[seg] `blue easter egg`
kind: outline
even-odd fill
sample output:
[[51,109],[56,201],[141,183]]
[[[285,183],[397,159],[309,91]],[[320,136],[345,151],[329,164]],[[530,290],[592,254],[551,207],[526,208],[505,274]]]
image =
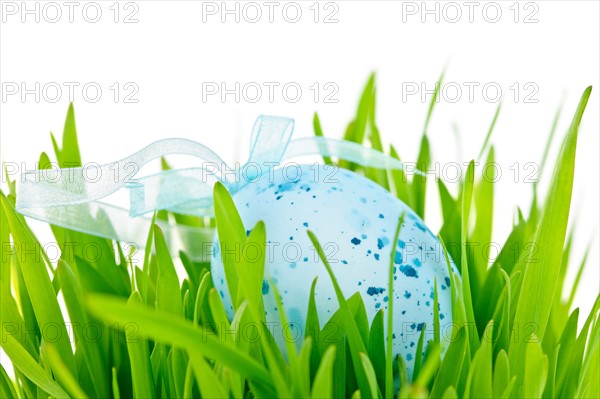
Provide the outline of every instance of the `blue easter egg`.
[[[263,293],[267,321],[276,327],[280,321],[276,302],[269,282],[276,284],[290,325],[279,337],[275,328],[275,339],[282,345],[282,337],[302,343],[311,285],[314,278],[318,276],[315,296],[321,328],[339,307],[332,283],[307,234],[307,230],[313,231],[319,240],[342,290],[346,298],[359,291],[364,301],[369,322],[381,308],[386,311],[390,301],[394,300],[393,353],[403,355],[411,376],[415,360],[417,343],[422,329],[426,324],[426,338],[433,339],[434,280],[438,283],[439,309],[443,349],[450,337],[452,321],[450,278],[443,250],[437,238],[414,211],[382,187],[368,179],[351,171],[333,166],[312,164],[277,169],[246,185],[232,196],[247,230],[253,227],[261,220],[265,223],[267,240],[265,274]],[[215,242],[212,260],[212,275],[215,288],[219,291],[230,317],[233,312],[218,246]],[[390,257],[394,250],[394,293],[387,292]],[[393,243],[398,220],[403,212],[405,216],[399,239]]]

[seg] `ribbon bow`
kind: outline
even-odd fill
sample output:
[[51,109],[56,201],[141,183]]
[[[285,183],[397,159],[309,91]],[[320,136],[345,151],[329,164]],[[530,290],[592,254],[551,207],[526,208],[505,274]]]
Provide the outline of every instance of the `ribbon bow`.
[[[103,165],[94,164],[76,168],[48,169],[25,173],[18,186],[16,208],[18,212],[26,216],[66,228],[122,242],[144,243],[152,219],[144,215],[157,210],[165,210],[187,215],[212,216],[212,190],[216,181],[221,181],[232,194],[262,174],[266,169],[277,167],[285,160],[308,155],[318,155],[343,159],[367,167],[382,169],[403,169],[403,164],[398,160],[373,149],[352,142],[321,137],[310,137],[291,140],[294,124],[293,119],[274,116],[259,116],[254,124],[248,161],[240,168],[231,168],[212,150],[198,142],[181,138],[173,138],[157,141],[126,158]],[[163,171],[152,175],[136,178],[139,171],[145,164],[164,156],[173,154],[190,155],[202,161],[201,166]],[[209,228],[178,226],[176,230],[192,258],[200,252],[199,243],[212,242],[213,230]],[[129,209],[118,207],[100,200],[122,189],[129,190],[130,204]],[[171,246],[178,246],[173,240],[174,229],[162,221],[162,227]],[[239,169],[244,170],[244,179],[237,179],[231,176],[239,175]]]

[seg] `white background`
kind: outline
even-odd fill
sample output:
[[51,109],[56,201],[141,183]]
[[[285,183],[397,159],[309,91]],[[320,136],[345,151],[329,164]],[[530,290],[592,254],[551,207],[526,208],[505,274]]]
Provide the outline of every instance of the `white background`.
[[[258,114],[278,114],[296,118],[296,137],[312,134],[312,112],[319,111],[326,135],[340,137],[354,112],[363,86],[370,72],[377,72],[377,117],[384,140],[395,145],[404,161],[415,161],[430,93],[422,93],[421,86],[430,91],[443,68],[447,66],[445,93],[436,107],[429,131],[434,157],[442,166],[449,161],[466,162],[476,157],[497,105],[493,88],[484,93],[482,86],[501,87],[503,108],[492,139],[503,175],[498,184],[493,239],[501,244],[508,234],[517,205],[528,211],[531,197],[531,183],[524,182],[526,162],[539,162],[556,109],[565,104],[551,155],[552,162],[584,87],[595,86],[580,131],[572,212],[578,219],[573,259],[574,269],[591,237],[594,243],[576,303],[587,314],[599,289],[598,258],[599,186],[599,5],[598,1],[474,2],[471,11],[466,3],[373,1],[297,2],[284,8],[286,1],[276,4],[270,23],[268,5],[257,2],[263,18],[251,24],[257,9],[238,2],[239,23],[235,14],[225,15],[225,24],[221,20],[222,2],[162,1],[76,3],[70,23],[69,8],[60,1],[49,7],[45,2],[26,2],[28,9],[39,9],[39,23],[35,14],[23,14],[23,3],[3,1],[0,34],[0,79],[3,85],[0,120],[2,162],[17,162],[21,168],[33,168],[41,151],[52,152],[49,130],[60,136],[70,95],[65,82],[78,84],[73,96],[83,161],[106,162],[124,157],[155,140],[175,136],[197,140],[216,150],[227,161],[245,161],[251,125]],[[251,90],[236,103],[233,93],[222,101],[219,95],[204,97],[203,86],[211,82],[231,88],[253,82],[263,86],[262,98],[256,103],[249,102],[256,94]],[[429,186],[426,221],[435,232],[440,226],[437,193]],[[285,99],[281,89],[287,82],[302,88],[302,95],[296,103]],[[38,103],[35,94],[6,94],[7,87],[34,89],[37,81],[40,86]],[[82,87],[87,84],[99,86],[103,93],[96,103],[92,89],[85,98]],[[265,82],[279,83],[271,103]],[[132,97],[137,103],[126,103],[123,97],[133,86],[139,89]],[[323,100],[333,86],[338,88],[332,104]],[[510,167],[518,161],[521,173],[517,183]],[[113,83],[118,82],[120,98],[115,103]],[[417,85],[420,93],[408,96],[406,89]],[[297,7],[303,14],[298,22],[292,23]],[[314,97],[314,83],[320,85],[318,102]],[[54,102],[56,85],[63,87],[59,98]],[[102,12],[98,22],[92,24],[97,8]],[[453,103],[457,86],[462,88],[461,96]],[[477,85],[469,99],[468,84]],[[52,24],[58,8],[63,16]],[[332,24],[323,20],[334,11]],[[228,1],[227,7],[233,10],[237,3]],[[127,15],[138,22],[124,23]],[[438,12],[423,14],[424,7]],[[218,7],[215,16],[206,12]]]

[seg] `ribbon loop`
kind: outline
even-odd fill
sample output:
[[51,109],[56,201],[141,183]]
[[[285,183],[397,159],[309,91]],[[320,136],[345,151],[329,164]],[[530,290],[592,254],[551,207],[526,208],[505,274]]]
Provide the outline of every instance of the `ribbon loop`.
[[249,158],[246,164],[253,163],[267,165],[281,162],[292,135],[294,127],[294,120],[289,118],[281,117],[271,117],[259,116],[256,121],[253,127],[251,139],[251,145]]

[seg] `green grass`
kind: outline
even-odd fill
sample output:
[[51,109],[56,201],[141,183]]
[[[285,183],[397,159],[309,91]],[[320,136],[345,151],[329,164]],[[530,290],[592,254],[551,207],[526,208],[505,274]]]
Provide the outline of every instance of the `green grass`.
[[[278,347],[265,323],[263,296],[264,258],[250,260],[228,256],[223,261],[235,315],[230,321],[210,278],[210,264],[190,261],[184,252],[172,255],[157,224],[149,232],[142,264],[138,266],[111,241],[51,225],[57,243],[62,247],[75,241],[74,256],[51,263],[24,218],[14,211],[15,187],[12,181],[0,198],[0,239],[2,243],[0,286],[2,345],[15,370],[14,380],[0,368],[0,397],[216,397],[249,398],[295,397],[506,398],[600,397],[600,329],[598,296],[589,315],[581,315],[571,306],[587,256],[573,265],[570,254],[573,230],[568,233],[578,128],[592,88],[585,89],[554,164],[546,198],[540,198],[536,184],[529,214],[521,210],[497,259],[491,264],[465,255],[468,243],[489,243],[493,232],[494,183],[473,179],[475,164],[471,163],[455,197],[440,179],[437,192],[429,192],[423,175],[409,179],[404,172],[368,169],[340,160],[324,158],[365,175],[393,193],[422,216],[425,211],[426,196],[439,196],[444,221],[438,237],[442,243],[461,244],[444,250],[448,265],[451,256],[462,274],[451,283],[453,323],[452,338],[443,357],[440,348],[440,320],[437,311],[430,323],[435,333],[430,341],[422,333],[414,354],[425,351],[425,357],[418,356],[410,381],[403,358],[393,358],[391,351],[392,314],[381,311],[369,322],[360,294],[344,298],[315,234],[308,232],[331,281],[313,281],[312,292],[317,284],[333,284],[340,307],[330,320],[319,322],[314,294],[310,296],[304,340],[299,346],[287,344],[284,352]],[[218,184],[214,187],[215,219],[210,221],[177,215],[172,219],[185,226],[215,225],[222,245],[241,250],[247,244],[265,249],[265,224],[245,227],[225,186]],[[346,129],[345,138],[398,156],[394,147],[384,148],[375,119],[375,76],[370,78],[360,99],[356,116]],[[67,114],[61,149],[52,135],[55,158],[62,165],[82,164],[72,105]],[[417,167],[426,170],[432,161],[427,133],[436,100],[428,107]],[[483,144],[478,157],[492,163],[495,158],[491,137],[500,111],[499,107],[488,131],[481,135]],[[102,249],[97,259],[87,259],[81,249],[91,243]],[[570,268],[577,268],[574,286],[565,287],[565,275]],[[243,339],[246,326],[254,328],[260,339]],[[314,115],[315,134],[324,135],[319,117]],[[391,261],[388,292],[393,290],[393,265]],[[41,154],[40,165],[49,165],[50,156]],[[181,263],[186,275],[178,277],[176,263]],[[547,144],[553,139],[558,119],[558,112]],[[157,212],[156,218],[167,219],[167,212]],[[12,251],[11,243],[28,251]],[[548,166],[547,149],[541,164]]]

